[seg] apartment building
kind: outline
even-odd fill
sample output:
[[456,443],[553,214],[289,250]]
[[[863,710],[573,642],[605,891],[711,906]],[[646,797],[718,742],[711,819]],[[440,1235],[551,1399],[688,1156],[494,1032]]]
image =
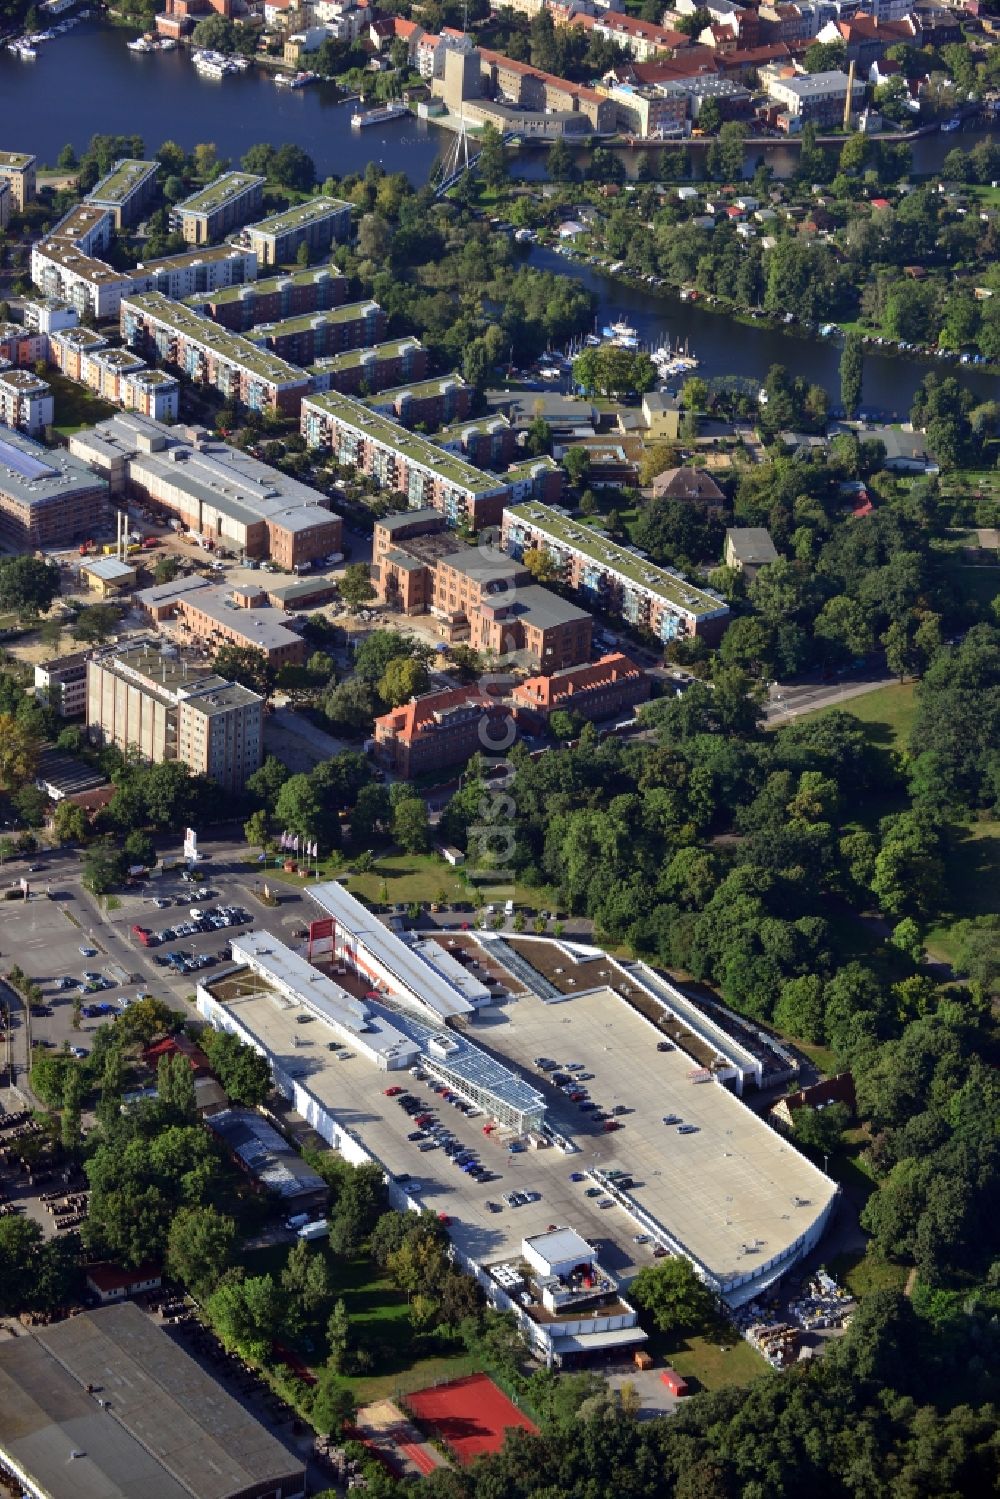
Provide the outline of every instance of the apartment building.
[[374,528],[371,576],[379,601],[408,615],[430,613],[440,636],[449,643],[464,642],[498,657],[516,657],[532,670],[551,671],[589,659],[592,627],[589,614],[534,583],[528,569],[492,545],[466,546],[457,549],[439,514],[431,509],[381,519]]
[[31,277],[44,296],[69,305],[81,316],[88,315],[98,321],[118,316],[122,299],[132,287],[132,273],[118,271],[100,258],[110,245],[113,233],[114,215],[106,208],[84,202],[72,209],[48,235],[32,244]]
[[518,682],[511,691],[510,699],[518,725],[530,732],[537,732],[546,728],[552,712],[563,710],[589,721],[600,721],[621,714],[630,714],[636,706],[648,700],[651,692],[651,679],[628,657],[619,652],[604,656],[594,663],[576,666],[547,675],[540,675]]
[[630,16],[620,11],[608,9],[597,15],[587,15],[568,7],[552,6],[551,10],[556,25],[572,25],[602,37],[618,46],[637,61],[644,62],[662,53],[671,54],[690,45],[690,39],[685,33]]
[[34,685],[36,698],[44,699],[62,718],[82,717],[86,711],[87,689],[87,663],[90,652],[80,651],[34,666]]
[[93,744],[134,751],[149,762],[182,761],[195,773],[207,776],[230,791],[240,791],[262,761],[263,698],[241,685],[228,682],[205,665],[179,655],[167,656],[157,642],[96,655],[87,662],[86,698],[87,730]]
[[25,551],[98,536],[106,522],[108,485],[65,449],[49,450],[13,429],[0,433],[0,538],[14,550]]
[[86,202],[111,214],[114,228],[119,231],[139,222],[145,210],[157,194],[157,174],[159,167],[158,162],[122,158],[86,197]]
[[536,500],[546,504],[557,504],[563,495],[564,471],[548,454],[522,461],[508,468],[503,477],[510,487],[512,505],[530,500]]
[[173,366],[193,382],[216,388],[226,399],[255,411],[271,410],[287,415],[298,415],[302,398],[309,388],[309,377],[287,361],[157,292],[127,295],[121,303],[120,319],[122,338],[130,348]]
[[159,421],[175,421],[179,411],[179,381],[164,371],[149,369],[140,356],[128,350],[110,348],[106,338],[93,330],[78,326],[72,326],[52,333],[47,340],[51,363],[69,378],[81,382],[103,398],[128,410],[136,410]]
[[720,638],[728,622],[729,608],[718,594],[690,583],[674,569],[658,567],[635,548],[626,547],[573,521],[565,511],[533,502],[505,509],[502,524],[502,545],[515,558],[522,559],[529,550],[541,550],[558,566],[561,583],[600,612],[618,617],[665,642],[686,635],[698,635],[713,643]]
[[174,301],[200,294],[224,293],[226,289],[241,290],[247,283],[255,281],[257,273],[257,257],[253,252],[228,244],[161,258],[139,264],[132,274],[132,289],[136,292],[159,292]]
[[[848,91],[848,76],[840,70],[790,76],[786,76],[786,70],[765,69],[762,75],[767,94],[783,110],[777,121],[793,132],[809,121],[818,124],[837,124],[843,119]],[[851,96],[851,110],[856,110],[863,104],[866,88],[864,80],[854,80]]]
[[333,391],[358,395],[386,390],[405,380],[421,380],[426,374],[428,359],[427,351],[416,337],[406,337],[321,358],[309,366],[313,392]]
[[14,209],[13,193],[11,185],[7,178],[0,176],[0,232],[6,230],[10,222]]
[[39,335],[49,335],[54,332],[78,325],[80,316],[75,309],[55,298],[40,297],[24,302],[22,311],[24,322],[21,331]]
[[187,646],[201,641],[212,654],[225,643],[260,652],[275,671],[286,665],[302,665],[306,658],[306,642],[288,623],[289,616],[283,609],[244,603],[239,593],[224,586],[213,586],[201,577],[194,577],[140,591],[134,601],[156,622],[175,621],[175,632]]
[[480,467],[487,468],[499,473],[506,469],[516,451],[516,435],[508,420],[502,414],[455,422],[433,434],[433,441],[445,451],[453,453]]
[[325,495],[216,438],[200,427],[169,427],[136,415],[119,415],[71,438],[69,450],[105,477],[114,492],[138,497],[166,516],[180,520],[189,532],[214,545],[226,546],[251,558],[270,559],[285,569],[303,566],[341,550],[342,519],[330,510]]
[[14,207],[18,212],[22,212],[27,204],[36,196],[36,156],[24,153],[0,151],[0,178],[9,183]]
[[188,298],[191,305],[223,326],[237,332],[246,332],[258,324],[279,322],[287,318],[329,309],[344,304],[349,281],[333,267],[322,266],[255,281],[246,277],[246,284],[231,284],[217,290],[210,288],[203,293]]
[[246,336],[252,343],[296,364],[305,366],[322,357],[376,343],[385,335],[386,315],[376,302],[365,301],[338,306],[255,326]]
[[45,360],[47,355],[47,339],[44,334],[32,330],[21,324],[9,323],[0,323],[0,358],[19,368],[32,368],[40,360]]
[[419,435],[408,431],[348,395],[329,392],[306,397],[302,402],[301,429],[309,446],[330,449],[341,464],[350,465],[376,480],[380,486],[404,494],[412,509],[431,508],[440,512],[451,526],[467,525],[474,529],[499,522],[510,487],[501,479],[476,468]]
[[384,390],[378,394],[366,398],[366,404],[379,413],[395,417],[404,427],[423,425],[433,427],[459,420],[467,416],[472,404],[473,390],[458,372],[445,376],[431,378]]
[[222,238],[225,234],[250,221],[262,206],[265,178],[238,171],[228,171],[171,208],[169,218],[170,230],[181,233],[187,243],[200,246]]
[[351,231],[351,205],[344,201],[318,195],[246,227],[238,235],[239,242],[256,253],[260,264],[265,267],[286,264],[294,260],[301,246],[306,245],[311,255],[327,254],[334,242],[345,240]]
[[0,368],[0,424],[20,430],[31,435],[42,435],[54,419],[54,402],[49,384],[30,370],[22,368]]
[[374,727],[375,759],[387,770],[404,779],[412,779],[427,771],[465,763],[476,753],[498,753],[509,747],[513,739],[510,711],[505,701],[484,694],[478,686],[462,686],[425,694],[376,719]]

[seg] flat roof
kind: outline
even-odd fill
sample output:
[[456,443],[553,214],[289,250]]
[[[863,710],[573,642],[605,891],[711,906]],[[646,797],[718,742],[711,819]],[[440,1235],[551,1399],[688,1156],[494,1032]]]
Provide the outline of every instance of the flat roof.
[[13,429],[1,428],[0,437],[0,492],[28,506],[42,505],[80,493],[90,493],[98,489],[107,491],[107,483],[65,449],[47,449]]
[[242,368],[276,386],[301,385],[309,383],[306,372],[266,350],[261,349],[246,338],[223,327],[184,304],[173,301],[160,292],[131,293],[122,299],[122,311],[132,308],[193,342],[201,343],[215,356]]
[[[156,1499],[225,1499],[270,1483],[273,1487],[302,1473],[303,1464],[140,1309],[129,1302],[82,1313],[0,1346],[0,1368],[11,1387],[0,1404],[0,1431],[4,1448],[14,1446],[52,1494],[101,1499],[140,1494]],[[22,1363],[31,1373],[30,1388],[14,1393],[22,1382]],[[98,1403],[97,1390],[109,1409]]]
[[300,1012],[304,1010],[375,1054],[388,1060],[409,1052],[406,1035],[390,1021],[373,1012],[369,1003],[358,999],[269,932],[255,931],[232,938],[231,947],[234,962],[241,963],[264,978],[272,987],[271,1003],[280,1009],[290,1007]]
[[341,931],[350,931],[360,945],[398,981],[404,991],[436,1018],[442,1020],[460,1014],[468,1014],[472,1007],[455,985],[420,954],[418,948],[404,941],[380,922],[367,908],[336,880],[308,887],[307,893],[325,913],[334,917]]
[[506,514],[547,536],[558,545],[579,553],[620,576],[627,583],[639,586],[673,606],[695,617],[712,617],[728,613],[727,605],[675,572],[662,567],[550,507],[535,501],[529,501],[522,504],[505,507]]
[[[176,269],[180,270],[206,263],[214,263],[226,260],[256,258],[252,252],[229,244],[216,246],[205,246],[198,249],[139,263],[135,273],[155,274],[165,270]],[[238,291],[242,289],[242,284],[232,289]]]
[[286,1200],[301,1196],[324,1192],[326,1184],[323,1178],[309,1167],[303,1159],[267,1120],[251,1109],[229,1107],[205,1117],[204,1122],[264,1185],[270,1190]]
[[303,402],[303,410],[311,408],[321,414],[328,414],[344,425],[402,455],[408,462],[423,468],[443,481],[474,494],[485,495],[503,492],[507,487],[503,481],[467,463],[456,455],[449,454],[419,434],[407,431],[391,420],[370,409],[361,402],[337,392],[308,395]]
[[249,292],[256,296],[271,295],[285,285],[306,286],[325,280],[333,279],[346,281],[346,277],[333,266],[327,265],[291,271],[253,282],[243,283],[198,294],[186,300],[193,302],[210,302],[214,305],[222,305],[240,300]]
[[339,519],[320,492],[200,429],[170,426],[136,413],[121,412],[73,439],[81,453],[93,444],[104,457],[109,450],[128,459],[136,476],[154,476],[245,524],[263,521],[297,534]]
[[540,629],[592,620],[589,612],[539,584],[517,584],[511,589],[483,599],[478,607],[483,612],[495,612],[503,618],[515,617]]
[[[786,89],[800,97],[818,93],[837,92],[846,92],[848,85],[848,75],[839,69],[816,73],[776,78],[771,82]],[[857,79],[854,85],[855,89],[864,87],[864,79]]]
[[134,275],[133,271],[118,271],[96,257],[90,256],[78,249],[71,239],[46,238],[35,242],[33,251],[94,285],[120,284],[124,287],[131,286]]
[[210,587],[193,595],[190,600],[190,607],[202,613],[215,622],[231,630],[250,644],[264,650],[278,649],[301,641],[301,637],[287,626],[285,611],[269,606],[241,608],[228,603],[230,590],[227,584],[216,588]]
[[[204,661],[192,659],[181,654],[164,655],[161,642],[148,640],[129,648],[109,650],[93,657],[94,663],[124,679],[139,678],[147,691],[166,702],[175,703],[181,699],[194,701],[196,706],[210,710],[214,699],[233,690],[237,695],[230,702],[258,702],[263,701],[250,690],[237,684],[231,684]],[[145,595],[139,594],[136,599],[144,601]]]
[[107,582],[122,581],[134,581],[136,576],[136,567],[113,556],[96,558],[92,561],[86,560],[81,563],[81,570],[90,575]]
[[309,366],[310,373],[322,374],[355,367],[372,359],[377,362],[398,358],[409,349],[419,349],[423,347],[416,336],[407,336],[398,339],[386,341],[367,347],[348,350],[332,355],[322,357]]
[[42,394],[50,389],[49,383],[30,370],[24,368],[10,367],[0,369],[0,382],[17,390],[20,395],[33,394]]
[[246,225],[247,232],[268,235],[278,235],[306,224],[314,223],[345,212],[350,214],[351,205],[346,201],[324,196],[316,196],[257,222]]
[[0,172],[6,170],[22,170],[29,166],[37,160],[36,156],[28,153],[8,152],[0,152]]
[[366,403],[376,408],[382,404],[392,404],[399,398],[407,395],[417,399],[442,394],[447,390],[453,388],[469,388],[460,372],[455,371],[445,375],[433,376],[394,387],[384,389],[376,394],[364,398]]
[[236,171],[228,171],[173,206],[170,213],[185,214],[207,214],[222,208],[226,203],[258,186],[264,187],[266,179],[257,175]]
[[573,1259],[590,1262],[595,1254],[585,1239],[574,1230],[563,1228],[530,1237],[524,1240],[525,1245],[550,1263]]
[[112,169],[87,196],[87,201],[104,206],[117,206],[146,181],[158,170],[158,162],[127,158],[117,161]]
[[391,533],[414,524],[425,524],[431,522],[439,522],[443,527],[443,518],[438,510],[431,508],[422,508],[380,517],[375,521],[375,525],[386,530]]
[[247,337],[253,339],[288,337],[317,328],[357,321],[381,310],[378,303],[370,299],[354,303],[342,304],[333,308],[303,313],[273,322],[260,324],[251,329]]

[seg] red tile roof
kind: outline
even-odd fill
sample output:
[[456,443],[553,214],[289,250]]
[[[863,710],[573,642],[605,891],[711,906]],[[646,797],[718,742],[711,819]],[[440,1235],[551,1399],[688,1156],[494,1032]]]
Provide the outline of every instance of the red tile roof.
[[159,1264],[151,1260],[142,1262],[133,1269],[124,1269],[109,1262],[101,1262],[86,1267],[85,1274],[87,1281],[91,1283],[102,1293],[110,1293],[116,1291],[127,1291],[131,1288],[144,1282],[161,1280],[162,1272]]
[[605,686],[624,679],[637,679],[642,677],[642,670],[623,653],[610,653],[594,663],[570,668],[547,676],[537,676],[524,680],[513,689],[512,696],[515,704],[552,709],[589,689]]

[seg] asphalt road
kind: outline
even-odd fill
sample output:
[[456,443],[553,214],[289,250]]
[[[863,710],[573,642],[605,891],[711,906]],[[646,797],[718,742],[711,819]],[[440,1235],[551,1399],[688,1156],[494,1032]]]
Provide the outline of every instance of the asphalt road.
[[847,703],[852,699],[898,682],[898,677],[877,666],[869,672],[842,677],[830,682],[809,682],[792,685],[777,684],[771,688],[765,718],[765,727],[774,727],[820,709]]

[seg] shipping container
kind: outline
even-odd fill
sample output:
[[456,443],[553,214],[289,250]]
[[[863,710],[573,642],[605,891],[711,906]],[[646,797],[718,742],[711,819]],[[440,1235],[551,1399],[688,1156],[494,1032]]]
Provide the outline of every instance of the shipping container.
[[678,1397],[687,1395],[688,1387],[685,1380],[677,1372],[670,1368],[665,1368],[660,1375],[661,1380],[668,1388],[672,1394]]

